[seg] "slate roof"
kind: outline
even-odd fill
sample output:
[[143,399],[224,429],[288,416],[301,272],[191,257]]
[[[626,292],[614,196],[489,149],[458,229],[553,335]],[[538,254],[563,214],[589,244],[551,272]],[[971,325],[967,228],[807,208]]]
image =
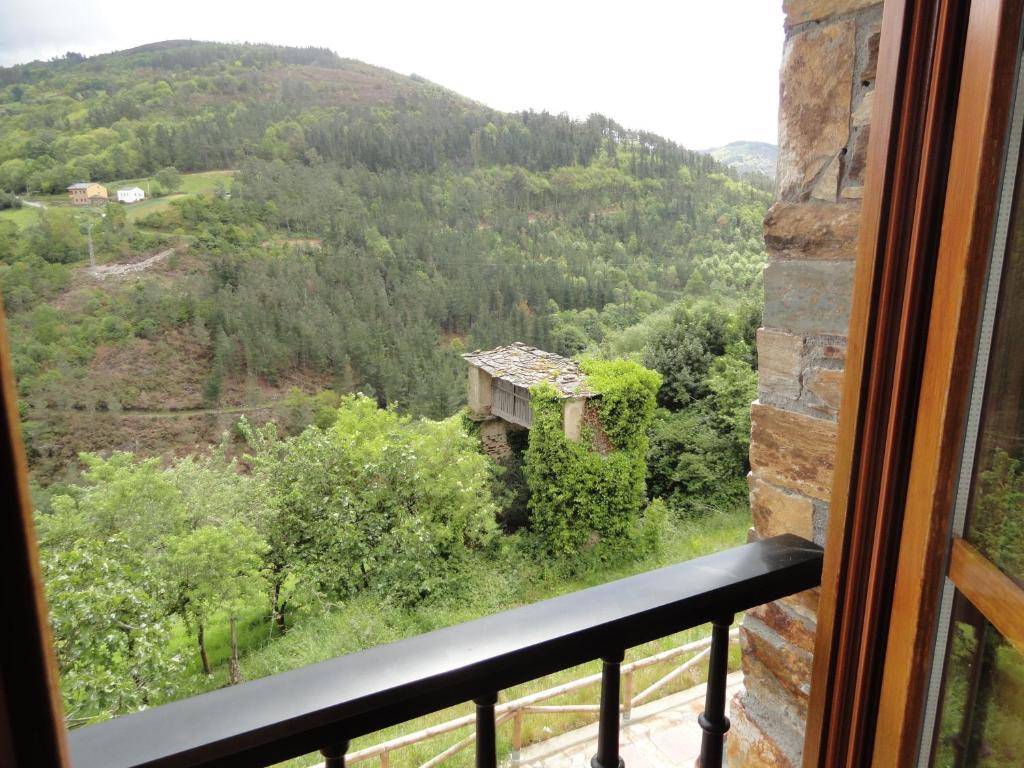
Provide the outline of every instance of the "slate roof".
[[96,182],[78,182],[72,184],[67,187],[67,190],[80,189],[86,189],[90,186]]
[[492,376],[521,387],[528,388],[542,382],[550,383],[563,397],[588,397],[590,393],[586,385],[586,378],[576,362],[551,352],[544,351],[519,342],[487,351],[476,351],[462,355],[470,364],[482,369]]

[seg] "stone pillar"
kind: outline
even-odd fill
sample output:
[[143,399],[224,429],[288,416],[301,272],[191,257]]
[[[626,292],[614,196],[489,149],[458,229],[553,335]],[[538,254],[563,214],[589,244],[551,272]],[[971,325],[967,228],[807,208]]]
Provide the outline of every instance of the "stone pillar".
[[[882,6],[878,0],[785,0],[786,41],[782,59],[777,200],[765,218],[764,233],[769,262],[765,270],[765,304],[763,326],[758,332],[759,398],[752,407],[750,498],[753,538],[792,532],[823,544],[827,519],[860,212]],[[747,611],[740,632],[745,689],[731,704],[732,727],[727,744],[729,764],[737,768],[800,765],[809,694],[817,599],[816,590]]]
[[573,441],[579,441],[587,399],[579,398],[577,399],[566,399],[563,403],[563,427],[566,438]]
[[487,456],[496,461],[503,461],[511,455],[512,450],[508,440],[508,432],[512,425],[501,419],[495,417],[483,421],[480,426],[479,436],[482,450]]
[[468,369],[468,406],[473,413],[481,416],[490,414],[492,403],[492,378],[486,371],[471,364]]

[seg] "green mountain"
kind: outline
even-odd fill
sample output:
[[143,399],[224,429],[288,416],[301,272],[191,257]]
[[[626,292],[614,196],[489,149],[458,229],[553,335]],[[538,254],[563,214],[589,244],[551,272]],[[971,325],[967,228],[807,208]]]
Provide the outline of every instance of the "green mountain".
[[[463,350],[519,340],[566,354],[578,354],[679,300],[709,296],[722,306],[756,297],[764,257],[760,225],[772,195],[767,180],[746,180],[711,157],[596,114],[581,122],[541,112],[501,113],[424,80],[339,57],[324,49],[170,41],[106,55],[0,68],[0,207],[14,194],[50,207],[0,212],[0,271],[31,459],[40,478],[60,473],[81,449],[125,448],[145,453],[184,452],[214,440],[242,410],[307,424],[315,407],[289,389],[364,392],[413,414],[448,416],[465,400]],[[129,208],[111,204],[102,218],[65,205],[63,188],[80,179],[114,185],[128,180],[170,195]],[[135,265],[125,273],[99,281],[87,267],[87,229],[100,265]]]
[[761,174],[771,179],[775,179],[778,149],[776,145],[762,142],[736,141],[723,146],[706,150],[707,153],[723,164],[734,169],[741,174]]

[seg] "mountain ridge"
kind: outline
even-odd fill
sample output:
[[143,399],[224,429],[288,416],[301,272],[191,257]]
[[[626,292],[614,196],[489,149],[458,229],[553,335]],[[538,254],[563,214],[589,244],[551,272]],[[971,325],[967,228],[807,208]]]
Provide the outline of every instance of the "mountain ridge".
[[774,180],[776,172],[778,149],[777,145],[765,142],[738,140],[721,146],[702,150],[720,162],[742,174],[761,174]]

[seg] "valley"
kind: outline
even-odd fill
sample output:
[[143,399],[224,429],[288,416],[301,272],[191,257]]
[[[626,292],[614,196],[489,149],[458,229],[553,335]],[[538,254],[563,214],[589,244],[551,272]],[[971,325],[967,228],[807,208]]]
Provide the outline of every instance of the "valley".
[[[771,181],[608,118],[496,111],[416,76],[407,77],[316,49],[168,41],[93,58],[73,57],[0,69],[0,277],[68,722],[77,725],[432,628],[742,542],[748,525],[746,474],[765,251],[760,228],[772,195]],[[467,352],[519,342],[581,361],[610,407],[597,406],[608,432],[585,430],[582,445],[563,439],[556,408],[541,389],[530,395],[539,427],[498,463],[482,453],[477,424],[467,415]],[[83,180],[143,190],[141,202],[72,205],[64,189]]]

